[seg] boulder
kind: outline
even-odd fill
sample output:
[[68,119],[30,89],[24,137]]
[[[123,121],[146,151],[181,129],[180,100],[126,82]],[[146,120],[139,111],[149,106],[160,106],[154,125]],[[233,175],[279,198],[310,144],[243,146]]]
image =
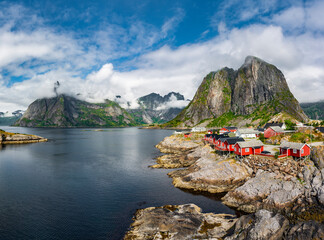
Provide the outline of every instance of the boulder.
[[240,162],[233,159],[228,159],[220,157],[219,155],[214,154],[212,155],[207,155],[201,158],[188,168],[175,171],[168,174],[169,176],[173,178],[173,183],[175,187],[194,190],[195,191],[206,191],[212,193],[218,193],[227,192],[243,184],[252,174],[252,170],[244,164]]
[[276,174],[267,172],[262,170],[258,170],[255,178],[251,178],[243,185],[227,193],[222,199],[224,204],[228,205],[228,206],[237,208],[240,210],[251,213],[263,208],[270,209],[283,209],[291,206],[304,192],[303,185],[296,180],[294,181],[287,181],[280,179],[276,178]]
[[313,146],[311,150],[311,156],[310,156],[312,161],[313,161],[317,168],[322,169],[324,168],[324,145],[319,145],[321,146]]
[[236,223],[235,226],[234,234],[230,236],[225,238],[225,240],[240,240],[247,239],[256,240],[263,239],[267,240],[282,239],[283,234],[289,225],[289,221],[283,216],[278,213],[276,214],[267,210],[261,209],[263,210],[258,210],[255,214],[247,215],[240,217]]
[[284,235],[284,239],[291,240],[307,240],[320,239],[324,239],[324,224],[311,220],[310,221],[300,222],[289,228]]
[[225,214],[201,213],[201,209],[197,206],[193,204],[188,204],[184,205],[168,205],[161,207],[152,207],[138,210],[135,214],[134,221],[131,225],[131,230],[126,233],[124,240],[139,239],[137,240],[156,239],[180,239],[184,240],[189,239],[217,239],[225,236],[227,232],[235,223],[237,219],[234,215]]
[[201,139],[199,140],[188,140],[183,137],[183,136],[172,135],[167,137],[162,141],[158,144],[155,146],[163,153],[171,153],[176,154],[174,153],[182,154],[199,146],[202,145]]
[[164,168],[168,169],[179,168],[187,167],[191,165],[198,159],[203,156],[206,156],[214,153],[211,152],[215,151],[208,145],[200,145],[196,148],[195,148],[188,154],[185,152],[181,154],[179,153],[163,155],[157,158],[157,164],[156,164],[150,167],[155,168]]

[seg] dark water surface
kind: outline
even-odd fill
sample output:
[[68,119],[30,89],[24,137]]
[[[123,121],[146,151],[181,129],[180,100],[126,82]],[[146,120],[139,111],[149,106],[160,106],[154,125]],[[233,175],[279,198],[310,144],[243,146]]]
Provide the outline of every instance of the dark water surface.
[[171,204],[195,203],[202,208],[204,212],[227,213],[235,213],[220,202],[207,196],[195,195],[175,188],[167,174],[170,170],[151,169],[147,166],[155,163],[153,159],[161,153],[153,146],[173,132],[166,130],[145,130],[134,128],[96,130],[92,129],[36,129],[5,127],[0,128],[13,132],[30,133],[49,138],[50,142],[21,145],[8,145],[0,148],[0,239],[121,239],[132,221],[132,216],[138,208]]

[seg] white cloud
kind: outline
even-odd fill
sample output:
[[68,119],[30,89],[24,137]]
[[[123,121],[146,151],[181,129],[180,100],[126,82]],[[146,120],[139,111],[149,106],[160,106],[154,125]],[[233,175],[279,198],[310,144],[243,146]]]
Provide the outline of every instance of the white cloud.
[[275,15],[272,19],[272,22],[283,27],[288,30],[301,28],[305,27],[305,19],[306,15],[305,10],[303,7],[292,7],[280,13]]
[[[29,80],[7,86],[4,77],[0,78],[0,111],[24,109],[37,98],[54,96],[53,87],[54,82],[60,81],[61,85],[58,91],[73,95],[80,94],[80,98],[94,102],[102,101],[106,98],[114,99],[116,95],[121,95],[124,100],[136,103],[135,99],[153,92],[159,93],[163,95],[172,91],[179,92],[187,98],[192,98],[205,75],[211,71],[215,71],[226,66],[238,69],[247,55],[254,55],[277,66],[286,75],[289,86],[299,101],[313,101],[323,99],[324,61],[324,36],[316,33],[322,29],[321,23],[316,24],[308,31],[301,33],[296,32],[289,34],[284,30],[288,27],[297,28],[303,18],[308,19],[304,25],[316,20],[308,16],[311,10],[316,14],[316,10],[313,5],[306,7],[304,17],[302,8],[294,7],[274,16],[270,21],[273,25],[254,24],[241,28],[228,29],[225,22],[218,25],[220,30],[219,35],[210,40],[191,44],[186,44],[176,48],[166,45],[154,51],[149,51],[150,47],[163,38],[164,34],[170,31],[172,19],[168,21],[159,29],[141,22],[134,22],[129,30],[114,25],[110,25],[98,32],[94,39],[99,46],[84,47],[82,42],[77,41],[73,36],[65,35],[41,28],[28,31],[12,32],[10,27],[1,27],[0,32],[0,38],[5,40],[0,42],[0,49],[4,49],[4,55],[0,55],[0,67],[9,69],[12,73],[31,76]],[[128,63],[134,68],[128,71],[117,71],[109,60],[123,56],[132,56],[127,54],[141,54],[136,58]],[[84,77],[80,76],[83,69],[92,71]],[[23,60],[27,67],[19,65]],[[99,70],[91,70],[100,64]],[[38,69],[30,68],[34,63]],[[298,24],[292,22],[295,17]],[[17,46],[19,51],[13,53]],[[317,2],[319,9],[321,4]]]

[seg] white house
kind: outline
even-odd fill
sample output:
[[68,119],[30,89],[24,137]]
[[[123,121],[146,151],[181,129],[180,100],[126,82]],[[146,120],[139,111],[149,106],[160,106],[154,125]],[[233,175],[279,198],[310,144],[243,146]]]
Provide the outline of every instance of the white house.
[[191,131],[192,132],[204,132],[208,130],[204,127],[193,127]]
[[241,128],[243,129],[238,129],[236,133],[236,136],[243,138],[255,138],[259,137],[260,131],[252,129],[253,128],[243,128],[245,129]]

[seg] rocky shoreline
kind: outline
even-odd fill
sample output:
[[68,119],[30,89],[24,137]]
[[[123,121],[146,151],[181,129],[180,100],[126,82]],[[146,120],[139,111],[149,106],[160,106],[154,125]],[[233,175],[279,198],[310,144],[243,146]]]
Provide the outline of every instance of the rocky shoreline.
[[[195,230],[184,233],[187,228],[183,226],[176,229],[169,228],[161,233],[161,222],[154,220],[158,210],[160,219],[164,223],[175,224],[179,218],[178,214],[167,212],[168,208],[176,209],[183,214],[180,222],[187,221],[192,222],[192,209],[199,208],[194,205],[168,206],[139,210],[136,214],[131,230],[126,234],[125,239],[191,239],[195,238],[212,239],[313,239],[324,239],[324,187],[323,146],[313,147],[312,152],[312,160],[296,161],[290,158],[280,159],[271,159],[267,157],[252,156],[239,160],[230,155],[219,155],[208,145],[203,144],[201,135],[197,135],[190,138],[174,135],[167,137],[156,146],[161,152],[167,154],[157,158],[157,164],[150,167],[157,168],[182,168],[168,173],[173,180],[173,186],[194,191],[225,194],[221,201],[226,205],[250,215],[244,215],[239,218],[231,217],[233,225],[228,224],[227,220],[218,221],[215,226],[215,221],[205,221],[209,228],[205,235],[199,235],[202,228],[203,217],[199,216],[200,222],[195,225]],[[222,234],[219,234],[219,227],[225,225],[229,228],[223,227]]]
[[29,143],[44,142],[48,141],[48,139],[35,135],[23,134],[6,132],[2,130],[0,130],[0,145],[3,144],[24,144]]

